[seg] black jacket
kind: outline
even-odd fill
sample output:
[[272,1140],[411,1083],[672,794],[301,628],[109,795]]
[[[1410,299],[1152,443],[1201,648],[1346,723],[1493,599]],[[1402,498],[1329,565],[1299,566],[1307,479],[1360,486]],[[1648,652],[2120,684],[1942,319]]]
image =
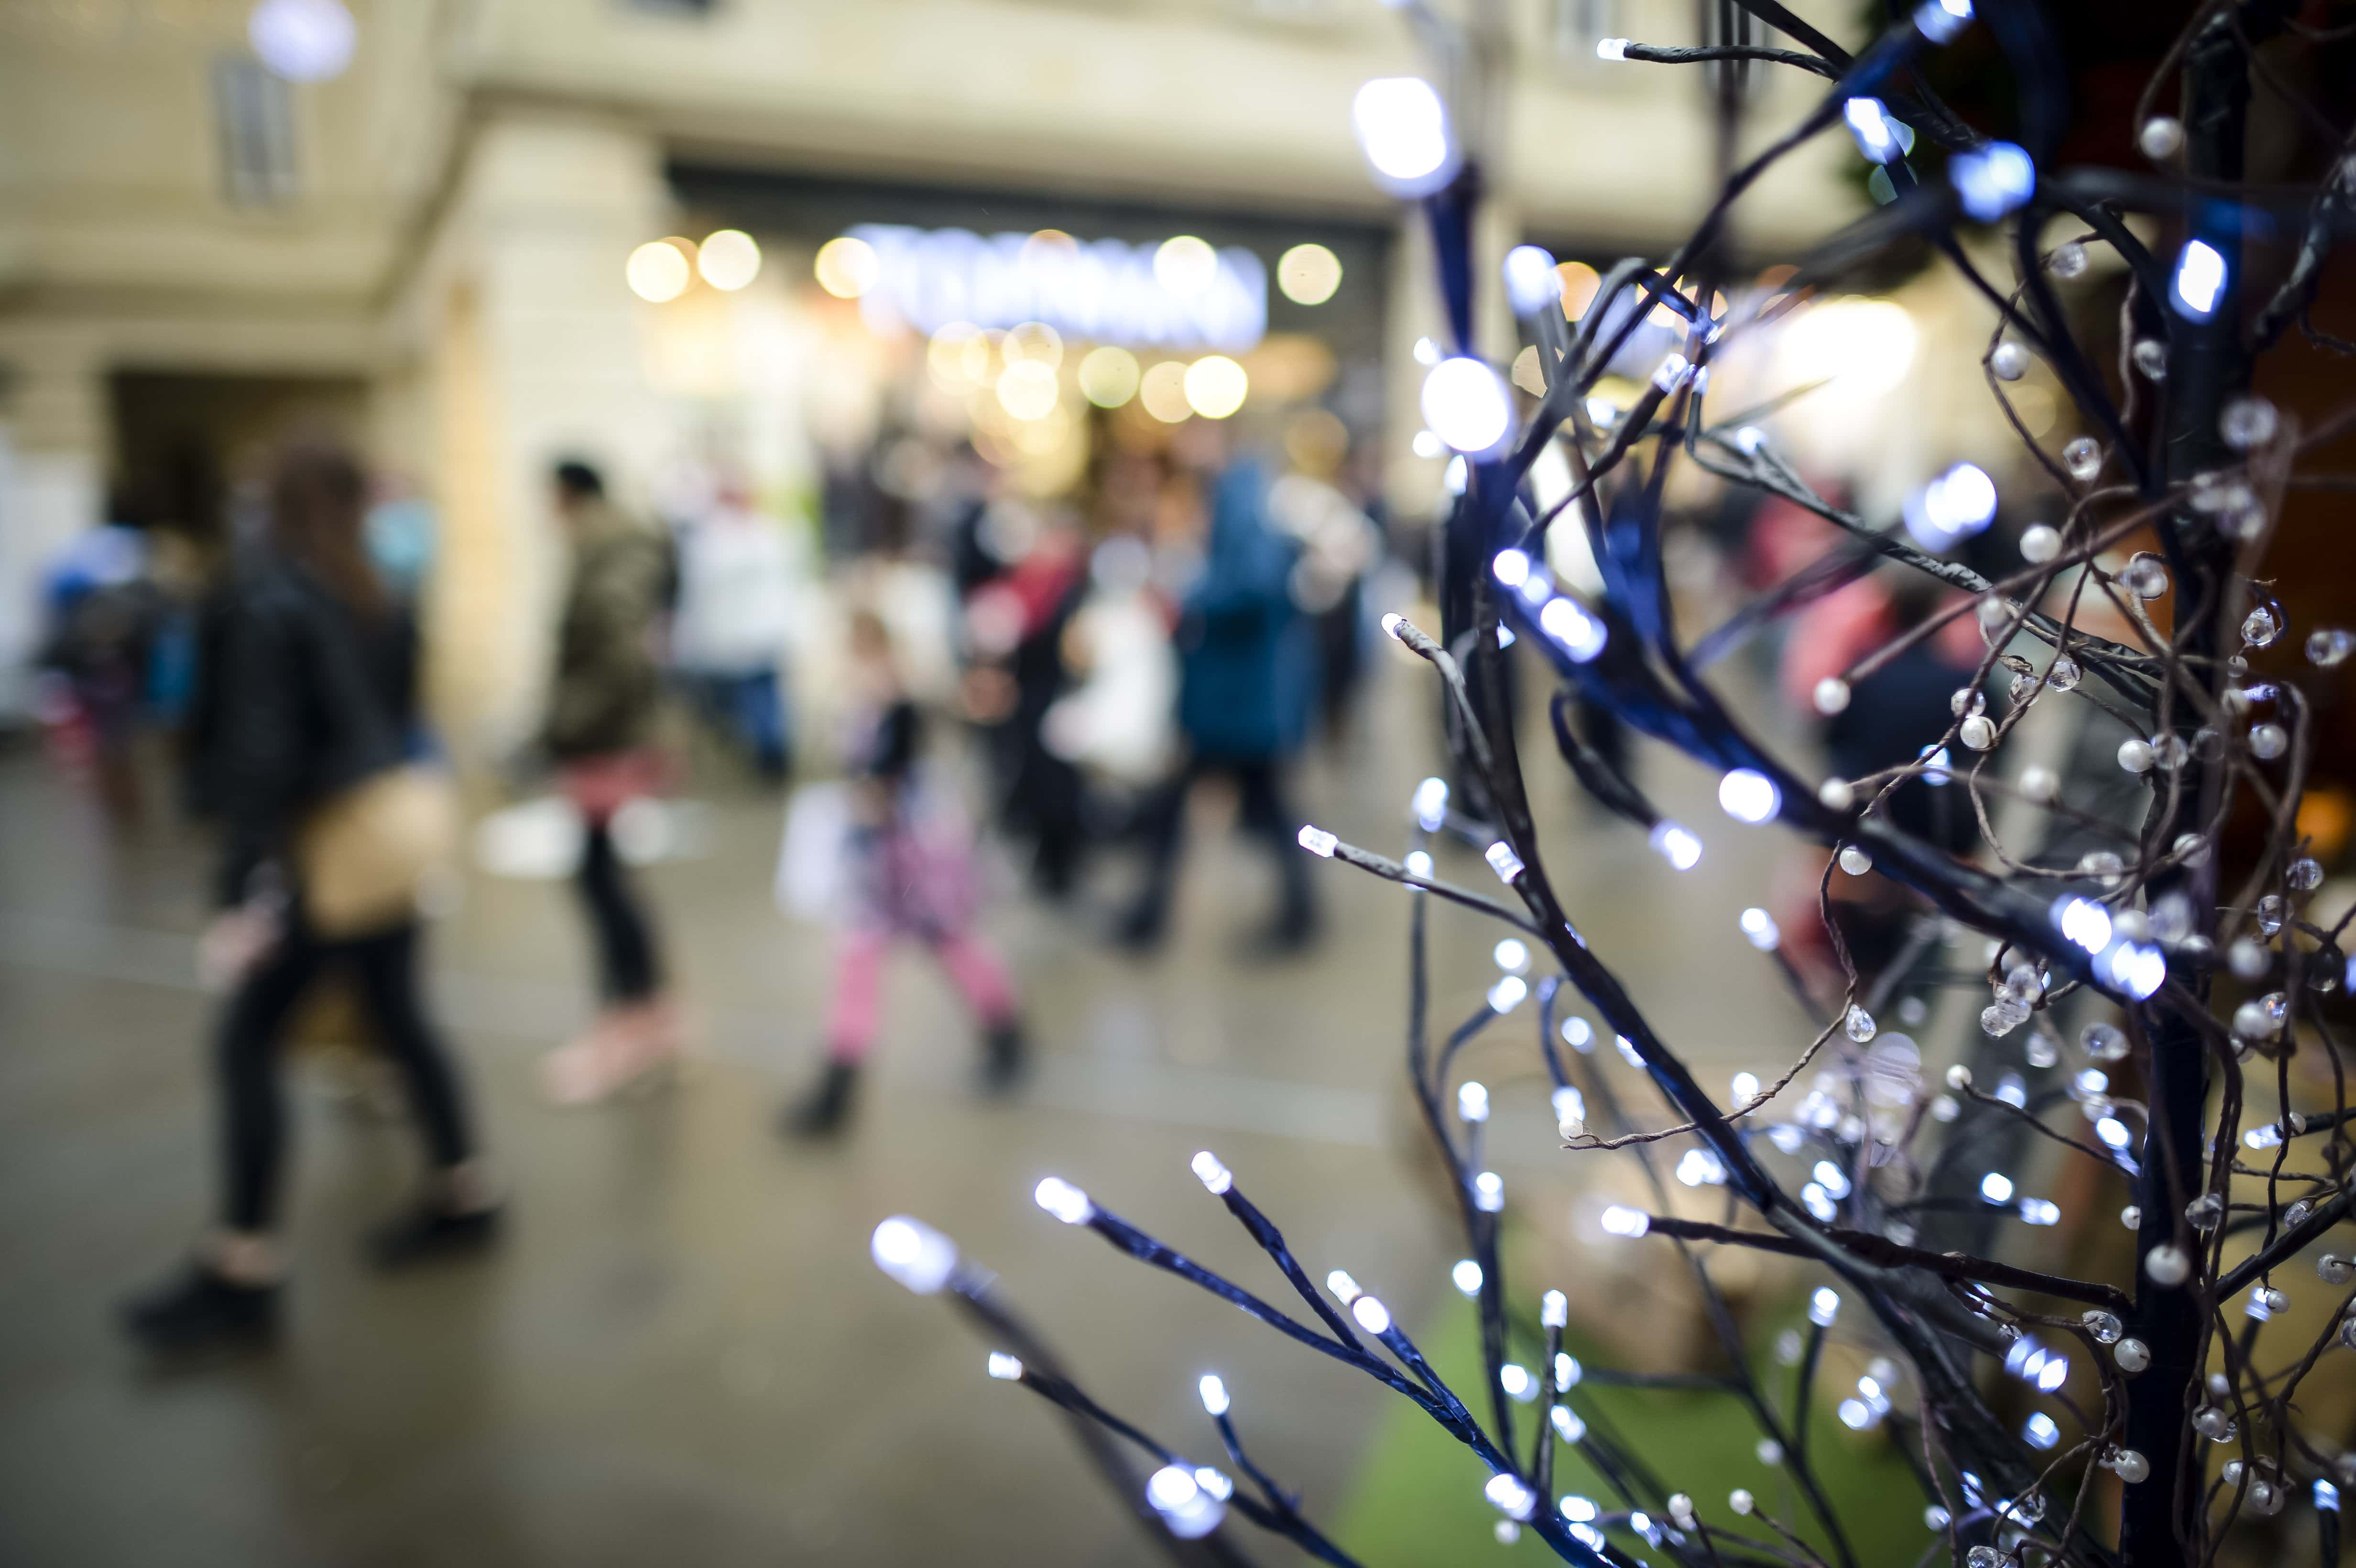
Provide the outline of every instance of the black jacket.
[[327,796],[403,761],[415,720],[417,641],[413,620],[395,605],[376,620],[364,619],[295,566],[273,552],[257,549],[241,557],[205,607],[198,632],[198,671],[188,733],[189,794],[194,809],[221,821],[225,846],[214,892],[224,907],[244,900],[257,867],[281,854],[302,815]]

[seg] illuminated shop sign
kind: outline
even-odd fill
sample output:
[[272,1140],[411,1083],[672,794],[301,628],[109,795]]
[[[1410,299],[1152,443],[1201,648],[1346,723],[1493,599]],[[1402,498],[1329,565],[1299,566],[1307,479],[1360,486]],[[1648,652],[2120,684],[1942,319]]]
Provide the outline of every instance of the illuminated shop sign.
[[1267,326],[1267,274],[1253,252],[1236,246],[1215,251],[1198,240],[1175,242],[1190,248],[1182,266],[1162,246],[1016,233],[984,236],[956,229],[927,230],[906,226],[871,224],[849,231],[873,248],[879,265],[875,283],[861,295],[861,309],[871,325],[884,330],[912,327],[929,335],[954,322],[1004,329],[1029,321],[1044,322],[1068,337],[1121,344],[1248,349],[1261,341]]

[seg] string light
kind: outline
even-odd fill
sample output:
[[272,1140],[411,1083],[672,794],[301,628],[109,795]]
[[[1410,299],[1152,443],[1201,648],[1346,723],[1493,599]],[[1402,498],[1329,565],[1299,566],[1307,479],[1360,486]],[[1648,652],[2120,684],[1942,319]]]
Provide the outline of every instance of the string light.
[[1226,1414],[1230,1407],[1229,1395],[1222,1379],[1215,1374],[1205,1374],[1198,1381],[1198,1393],[1205,1411],[1214,1418]]
[[2178,313],[2196,321],[2205,321],[2215,314],[2226,286],[2227,270],[2223,255],[2203,240],[2190,240],[2179,254],[2171,288],[2172,302]]
[[1476,1260],[1467,1258],[1457,1261],[1451,1272],[1451,1283],[1460,1293],[1469,1298],[1478,1297],[1484,1279],[1483,1268]]
[[989,1378],[1000,1381],[1020,1381],[1023,1374],[1023,1364],[1017,1357],[992,1351],[988,1358],[986,1369]]
[[1655,825],[1648,836],[1649,845],[1675,869],[1681,871],[1692,869],[1701,858],[1701,842],[1680,825],[1665,820]]
[[1778,786],[1765,774],[1751,768],[1736,768],[1722,775],[1719,788],[1719,797],[1722,809],[1736,820],[1754,825],[1768,821],[1781,810],[1781,795]]
[[872,1235],[871,1250],[873,1259],[883,1272],[916,1295],[937,1294],[953,1275],[958,1262],[958,1250],[943,1233],[908,1216],[894,1216],[881,1222]]
[[1041,1180],[1034,1189],[1034,1200],[1040,1208],[1067,1224],[1083,1224],[1094,1216],[1095,1209],[1085,1192],[1059,1178],[1050,1176]]
[[1419,398],[1419,407],[1427,426],[1449,447],[1462,453],[1482,457],[1502,447],[1511,431],[1513,415],[1510,391],[1502,377],[1481,361],[1462,356],[1442,360],[1427,374]]
[[1213,1196],[1225,1195],[1233,1186],[1232,1173],[1212,1152],[1206,1149],[1196,1153],[1191,1162],[1191,1169]]
[[1419,197],[1440,187],[1454,175],[1457,159],[1446,109],[1433,86],[1418,77],[1378,78],[1362,84],[1352,102],[1352,123],[1355,137],[1379,184],[1399,197]]

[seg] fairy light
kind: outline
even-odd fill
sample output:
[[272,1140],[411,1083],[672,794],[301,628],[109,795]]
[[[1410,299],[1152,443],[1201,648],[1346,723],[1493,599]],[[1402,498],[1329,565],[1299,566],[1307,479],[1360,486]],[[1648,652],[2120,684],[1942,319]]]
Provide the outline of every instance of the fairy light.
[[[1549,1328],[1558,1328],[1568,1326],[1568,1298],[1562,1291],[1550,1289],[1541,1298],[1541,1326]],[[1557,1387],[1568,1387],[1569,1382],[1558,1376]]]
[[1643,1211],[1623,1205],[1613,1204],[1606,1208],[1599,1218],[1601,1225],[1605,1233],[1627,1239],[1634,1239],[1644,1237],[1650,1229],[1650,1216]]
[[1692,869],[1701,858],[1702,847],[1699,840],[1689,831],[1676,823],[1664,819],[1653,827],[1648,835],[1649,846],[1675,869],[1681,871]]
[[1476,1209],[1487,1213],[1501,1212],[1504,1203],[1504,1189],[1502,1179],[1495,1172],[1483,1170],[1475,1177],[1472,1183],[1473,1202]]
[[1608,627],[1568,596],[1558,596],[1548,599],[1538,611],[1539,628],[1561,646],[1573,662],[1590,663],[1608,645]]
[[1828,1286],[1819,1286],[1812,1293],[1808,1309],[1808,1317],[1811,1322],[1821,1328],[1829,1328],[1837,1319],[1841,1305],[1841,1299],[1837,1292]]
[[991,1352],[988,1357],[986,1368],[988,1376],[993,1380],[1015,1381],[1023,1379],[1023,1364],[1017,1357],[999,1352]]
[[872,1234],[871,1254],[880,1270],[916,1295],[935,1295],[945,1285],[956,1269],[959,1254],[945,1234],[908,1216],[895,1216],[882,1221]]
[[1424,779],[1417,786],[1411,798],[1411,809],[1418,825],[1426,832],[1439,832],[1445,824],[1451,792],[1446,781],[1436,776]]
[[[1578,1385],[1583,1378],[1583,1369],[1577,1359],[1566,1352],[1558,1352],[1554,1359],[1555,1387],[1559,1391],[1566,1391]],[[1563,1327],[1567,1322],[1567,1317],[1564,1323],[1548,1323],[1547,1327]]]
[[1483,858],[1501,880],[1510,885],[1525,869],[1525,864],[1510,844],[1501,839],[1491,844],[1483,852]]
[[2110,944],[2113,930],[2113,923],[2109,911],[2098,901],[2078,896],[2067,896],[2055,901],[2052,918],[2057,928],[2065,938],[2091,954],[2101,952]]
[[1198,1380],[1198,1395],[1206,1413],[1215,1418],[1226,1414],[1230,1407],[1229,1394],[1222,1379],[1217,1374],[1205,1374]]
[[1526,973],[1529,965],[1529,954],[1527,946],[1517,938],[1505,938],[1497,943],[1493,949],[1493,960],[1501,970],[1517,974]]
[[1050,1176],[1041,1180],[1033,1190],[1034,1200],[1040,1208],[1066,1224],[1082,1224],[1094,1217],[1095,1208],[1084,1191],[1059,1178]]
[[1490,1096],[1484,1085],[1477,1082],[1467,1082],[1459,1087],[1457,1097],[1458,1113],[1461,1119],[1469,1124],[1486,1123],[1490,1115]]
[[1593,1050],[1594,1031],[1588,1020],[1575,1014],[1565,1019],[1558,1030],[1562,1041],[1583,1055]]
[[1949,179],[1966,214],[1983,222],[1993,222],[2024,204],[2035,190],[2035,167],[2026,150],[2014,144],[1993,140],[1976,150],[1959,153],[1949,158]]
[[1554,1090],[1551,1099],[1560,1134],[1566,1140],[1584,1136],[1585,1128],[1585,1106],[1582,1093],[1576,1086],[1566,1085]]
[[1869,161],[1885,165],[1902,155],[1898,135],[1886,115],[1885,106],[1879,99],[1859,96],[1846,100],[1843,114],[1860,152]]
[[1754,769],[1745,767],[1730,770],[1721,777],[1718,793],[1721,808],[1736,820],[1754,825],[1768,821],[1781,810],[1781,792],[1771,777]]
[[1501,1015],[1513,1011],[1528,995],[1528,986],[1520,976],[1509,974],[1502,976],[1489,988],[1485,997],[1493,1010]]
[[1511,395],[1505,380],[1484,363],[1463,356],[1443,360],[1428,372],[1418,401],[1427,426],[1455,452],[1475,456],[1486,455],[1501,447],[1511,431],[1513,416]]
[[1739,918],[1739,925],[1746,937],[1756,949],[1764,952],[1773,952],[1780,944],[1781,932],[1776,923],[1764,908],[1752,907],[1743,911]]
[[1212,1151],[1205,1149],[1196,1153],[1190,1163],[1193,1171],[1213,1196],[1225,1195],[1233,1186],[1232,1174]]
[[1352,101],[1352,125],[1362,151],[1378,183],[1400,197],[1420,197],[1439,188],[1453,176],[1459,157],[1444,104],[1430,83],[1417,77],[1377,78],[1362,84]]
[[2023,1427],[2023,1437],[2032,1447],[2041,1450],[2050,1450],[2059,1443],[2061,1435],[2060,1428],[2051,1416],[2042,1412],[2035,1412],[2029,1416]]
[[1325,1281],[1328,1291],[1346,1307],[1352,1305],[1364,1294],[1352,1276],[1343,1270],[1337,1269],[1330,1272]]
[[1483,1488],[1484,1495],[1493,1505],[1515,1521],[1526,1521],[1535,1511],[1537,1500],[1537,1496],[1526,1484],[1510,1473],[1502,1472],[1492,1477]]
[[1339,842],[1336,835],[1311,825],[1305,825],[1298,831],[1297,841],[1301,848],[1322,858],[1333,858]]
[[1538,1381],[1525,1368],[1515,1363],[1505,1363],[1499,1371],[1500,1386],[1506,1394],[1519,1403],[1530,1403],[1539,1392]]
[[1563,291],[1563,280],[1554,257],[1541,247],[1524,243],[1509,249],[1502,262],[1503,277],[1510,304],[1517,315],[1529,316],[1559,304]]
[[1993,1205],[2002,1205],[2010,1201],[2014,1191],[2013,1182],[2002,1173],[1989,1172],[1984,1176],[1979,1185],[1980,1194],[1984,1201]]
[[1586,1432],[1586,1423],[1567,1405],[1557,1404],[1549,1411],[1549,1421],[1557,1435],[1566,1443],[1575,1445],[1582,1440]]
[[1195,1473],[1180,1465],[1169,1465],[1157,1471],[1148,1479],[1146,1498],[1173,1535],[1183,1540],[1200,1539],[1216,1529],[1224,1519],[1225,1504],[1204,1489]]
[[2189,240],[2179,253],[2173,276],[2171,289],[2172,304],[2179,314],[2196,321],[2205,321],[2214,315],[2225,290],[2228,268],[2222,252],[2203,240]]
[[1943,45],[1953,40],[1973,18],[1974,11],[1971,0],[1924,0],[1912,16],[1914,27],[1931,42]]
[[1455,1288],[1467,1298],[1474,1298],[1480,1295],[1484,1278],[1483,1271],[1476,1260],[1466,1258],[1458,1261],[1451,1268],[1451,1278]]
[[1351,1305],[1350,1309],[1353,1317],[1367,1332],[1379,1336],[1388,1332],[1392,1325],[1391,1315],[1380,1300],[1369,1295],[1360,1295]]
[[1761,1097],[1761,1080],[1754,1074],[1748,1072],[1737,1072],[1730,1079],[1731,1102],[1737,1108],[1745,1107]]

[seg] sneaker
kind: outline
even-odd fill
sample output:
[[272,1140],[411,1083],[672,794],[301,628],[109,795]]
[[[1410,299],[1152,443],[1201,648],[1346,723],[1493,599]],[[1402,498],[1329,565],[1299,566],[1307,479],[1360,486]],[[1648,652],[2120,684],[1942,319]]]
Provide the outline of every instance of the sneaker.
[[280,1287],[275,1285],[252,1285],[231,1281],[201,1262],[192,1262],[182,1274],[158,1287],[126,1303],[122,1313],[124,1329],[148,1350],[161,1354],[177,1354],[221,1346],[264,1344],[275,1337]]
[[1013,1088],[1026,1074],[1028,1063],[1027,1045],[1020,1022],[1012,1020],[991,1027],[985,1042],[985,1053],[980,1071],[980,1085],[986,1093],[1002,1093]]
[[808,1139],[824,1137],[839,1132],[846,1121],[859,1070],[852,1064],[830,1060],[819,1083],[806,1096],[787,1108],[780,1119],[781,1131],[788,1137]]
[[375,1228],[366,1240],[366,1253],[379,1268],[389,1270],[479,1250],[498,1238],[503,1210],[499,1204],[459,1212],[429,1200]]

